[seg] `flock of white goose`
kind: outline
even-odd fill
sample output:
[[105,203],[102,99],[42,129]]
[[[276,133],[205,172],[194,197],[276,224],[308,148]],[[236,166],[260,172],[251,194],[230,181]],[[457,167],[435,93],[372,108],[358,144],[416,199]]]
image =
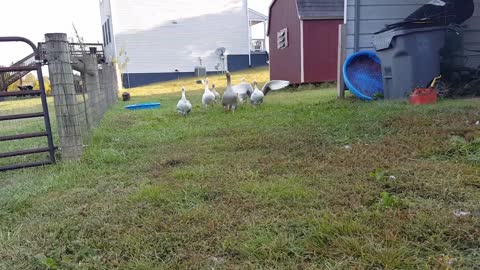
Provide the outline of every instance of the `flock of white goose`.
[[[290,83],[289,81],[275,80],[269,82],[264,85],[261,90],[259,89],[256,80],[253,86],[242,79],[242,83],[234,86],[231,85],[231,76],[229,72],[226,73],[227,86],[225,91],[222,96],[217,92],[215,85],[212,85],[212,89],[209,88],[209,82],[207,78],[203,83],[205,84],[205,91],[202,97],[202,104],[206,107],[217,103],[221,101],[225,111],[234,111],[239,103],[242,103],[248,100],[250,101],[252,105],[258,105],[262,104],[265,96],[272,90],[279,90],[287,87]],[[187,98],[185,92],[185,87],[182,87],[182,96],[177,105],[177,112],[183,116],[187,116],[192,110],[192,104]]]

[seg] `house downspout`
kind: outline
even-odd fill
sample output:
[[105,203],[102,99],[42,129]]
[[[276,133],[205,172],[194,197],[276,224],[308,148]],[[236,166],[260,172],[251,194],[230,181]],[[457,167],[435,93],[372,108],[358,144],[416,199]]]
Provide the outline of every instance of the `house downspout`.
[[360,0],[355,0],[355,9],[354,34],[354,51],[357,52],[359,51],[360,35],[359,30],[360,32]]
[[252,63],[251,48],[251,43],[252,37],[250,19],[249,14],[248,1],[246,0],[245,1],[247,20],[248,38],[248,51],[249,63],[249,67],[252,67]]

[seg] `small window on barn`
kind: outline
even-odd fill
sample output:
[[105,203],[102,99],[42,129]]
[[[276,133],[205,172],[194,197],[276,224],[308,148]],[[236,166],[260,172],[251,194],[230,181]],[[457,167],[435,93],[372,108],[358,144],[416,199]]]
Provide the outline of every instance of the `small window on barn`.
[[288,47],[288,30],[289,29],[285,28],[281,30],[277,33],[277,49],[284,49]]

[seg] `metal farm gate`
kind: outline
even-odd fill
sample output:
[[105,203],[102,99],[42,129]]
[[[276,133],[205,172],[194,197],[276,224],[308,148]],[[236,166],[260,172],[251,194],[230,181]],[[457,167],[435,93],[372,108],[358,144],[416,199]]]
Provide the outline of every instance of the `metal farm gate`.
[[21,169],[31,167],[41,166],[55,163],[55,147],[53,141],[52,133],[42,70],[42,62],[39,49],[30,40],[20,37],[0,37],[0,43],[11,42],[20,42],[28,44],[32,48],[33,53],[25,58],[9,67],[0,67],[0,74],[3,79],[0,83],[5,87],[21,78],[30,72],[36,71],[40,89],[34,90],[27,90],[11,92],[3,91],[6,89],[0,89],[0,101],[6,97],[16,97],[29,95],[32,96],[39,96],[42,104],[42,111],[33,113],[6,115],[0,115],[0,129],[2,122],[23,119],[43,118],[45,126],[45,130],[36,132],[3,136],[0,136],[0,142],[14,141],[33,138],[46,137],[48,145],[40,148],[19,150],[11,152],[0,153],[0,159],[43,153],[48,153],[49,157],[48,160],[44,160],[19,164],[4,165],[0,167],[0,172],[10,170]]

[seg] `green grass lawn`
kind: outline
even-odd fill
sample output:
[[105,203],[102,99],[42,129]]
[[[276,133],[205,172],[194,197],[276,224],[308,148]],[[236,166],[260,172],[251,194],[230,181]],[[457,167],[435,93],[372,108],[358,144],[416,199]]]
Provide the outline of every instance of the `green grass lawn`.
[[[220,105],[206,110],[200,106],[201,88],[190,79],[131,90],[132,102],[161,101],[162,109],[149,111],[126,111],[122,102],[117,103],[108,113],[93,137],[81,162],[0,174],[0,269],[477,269],[480,264],[480,216],[457,217],[452,213],[459,208],[473,212],[480,210],[480,126],[474,124],[480,119],[480,100],[443,101],[436,105],[414,107],[402,102],[362,102],[352,98],[337,100],[333,89],[290,89],[269,94],[261,107],[242,106],[234,113],[224,113]],[[185,119],[177,115],[175,109],[182,83],[190,90],[187,95],[194,105],[193,113]],[[267,70],[255,70],[245,74],[234,74],[235,83],[244,75],[250,80],[257,75],[262,82],[268,78]],[[225,85],[223,78],[212,77],[217,84]]]

